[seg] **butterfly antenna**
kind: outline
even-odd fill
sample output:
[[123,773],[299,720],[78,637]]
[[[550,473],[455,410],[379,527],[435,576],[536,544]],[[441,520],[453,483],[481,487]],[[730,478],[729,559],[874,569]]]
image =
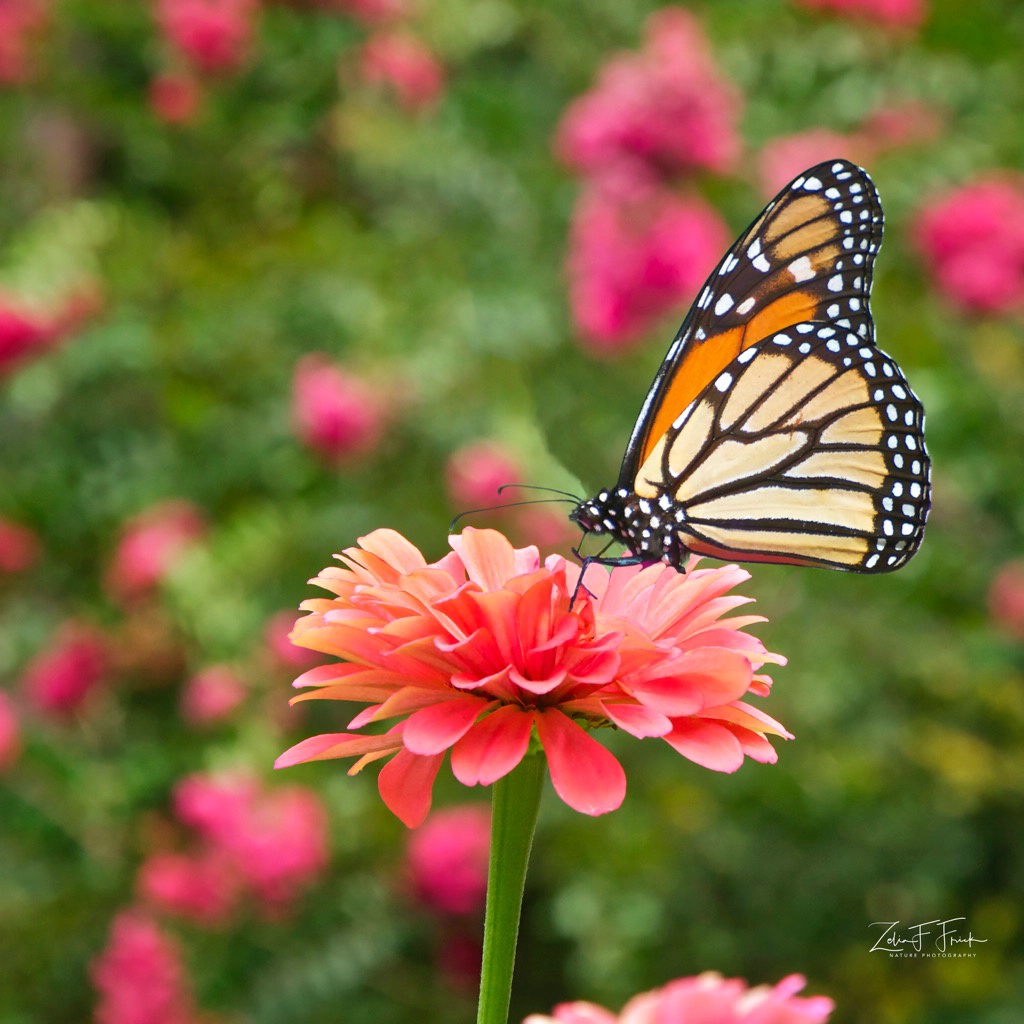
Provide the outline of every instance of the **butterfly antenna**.
[[564,498],[572,500],[578,504],[584,500],[582,498],[569,492],[555,488],[536,485],[532,485],[515,483],[508,483],[498,487],[497,491],[500,495],[505,489],[511,488],[528,489],[560,495]]
[[527,500],[474,509],[466,510],[456,515],[449,525],[449,533],[454,532],[456,524],[467,516],[504,509],[530,505],[567,502],[578,502],[575,497],[566,495],[565,497]]

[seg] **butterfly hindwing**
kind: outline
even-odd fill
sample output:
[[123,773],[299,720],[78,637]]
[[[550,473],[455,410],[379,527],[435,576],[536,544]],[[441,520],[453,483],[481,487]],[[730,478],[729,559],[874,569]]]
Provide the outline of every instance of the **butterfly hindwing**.
[[627,483],[681,410],[742,351],[763,339],[803,321],[833,322],[869,340],[872,336],[869,302],[873,261],[881,243],[883,216],[877,192],[867,173],[848,161],[834,160],[810,169],[781,191],[724,256],[700,292],[659,370],[631,436],[620,474],[620,486]]
[[894,361],[854,332],[806,322],[748,348],[723,371],[659,441],[637,475],[634,493],[651,505],[685,510],[685,518],[674,526],[688,550],[725,558],[816,565],[861,572],[891,571],[905,562],[919,547],[929,506],[929,461],[923,445],[923,410]]

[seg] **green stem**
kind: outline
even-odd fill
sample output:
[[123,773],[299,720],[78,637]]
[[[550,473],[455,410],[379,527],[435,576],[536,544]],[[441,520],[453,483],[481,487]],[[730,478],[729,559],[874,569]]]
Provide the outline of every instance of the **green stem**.
[[526,756],[517,768],[493,785],[491,842],[486,905],[483,954],[477,1024],[507,1024],[517,940],[527,867],[535,829],[547,761],[542,752]]

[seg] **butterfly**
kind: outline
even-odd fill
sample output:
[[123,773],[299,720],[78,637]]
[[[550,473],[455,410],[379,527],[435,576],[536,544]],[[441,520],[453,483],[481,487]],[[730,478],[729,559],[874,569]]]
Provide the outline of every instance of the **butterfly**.
[[616,486],[576,505],[569,517],[583,530],[625,545],[628,556],[588,559],[607,565],[664,562],[680,570],[690,552],[732,561],[784,563],[866,573],[891,572],[906,563],[920,546],[930,505],[930,462],[924,442],[924,411],[895,361],[876,347],[869,302],[873,264],[881,243],[883,218],[879,196],[867,172],[843,159],[815,165],[788,184],[731,247],[706,282],[673,341],[648,392],[626,448]]

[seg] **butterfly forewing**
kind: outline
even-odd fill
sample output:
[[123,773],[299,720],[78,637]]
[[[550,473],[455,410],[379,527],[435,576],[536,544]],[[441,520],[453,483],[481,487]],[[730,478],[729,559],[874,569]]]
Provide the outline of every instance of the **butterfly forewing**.
[[866,171],[837,159],[805,171],[775,198],[722,259],[690,310],[649,391],[626,450],[617,487],[579,505],[571,516],[586,530],[609,535],[627,545],[633,561],[661,559],[679,567],[689,551],[740,561],[771,561],[865,572],[893,571],[919,548],[930,503],[930,466],[924,443],[922,408],[895,362],[875,346],[869,302],[873,261],[881,243],[882,213],[878,195]]
[[810,169],[785,188],[739,238],[708,279],[676,337],[651,388],[627,448],[620,475],[620,486],[627,485],[675,418],[735,357],[758,341],[805,321],[830,321],[869,340],[873,334],[868,303],[873,261],[881,242],[883,219],[878,194],[866,172],[847,161],[835,160]]

